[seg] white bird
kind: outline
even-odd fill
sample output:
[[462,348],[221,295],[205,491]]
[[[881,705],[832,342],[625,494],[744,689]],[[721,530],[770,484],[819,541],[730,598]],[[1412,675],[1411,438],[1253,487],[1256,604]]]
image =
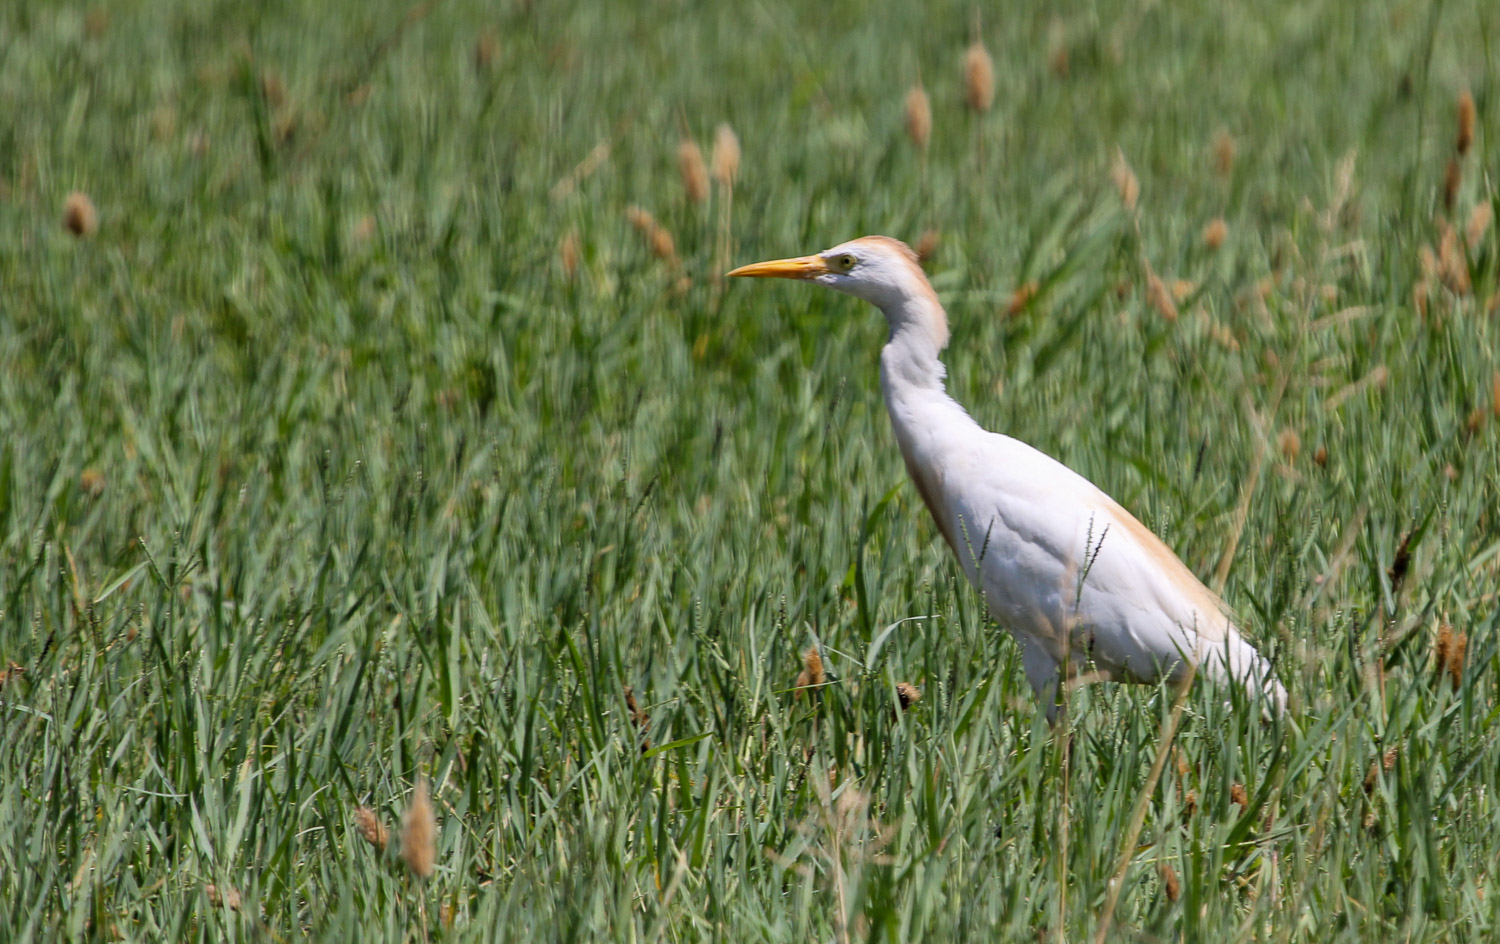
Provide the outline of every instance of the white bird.
[[1286,694],[1266,659],[1240,635],[1226,607],[1155,534],[1090,481],[1028,444],[981,428],[944,389],[945,368],[938,356],[950,339],[946,314],[910,247],[887,236],[866,236],[809,256],[757,263],[734,269],[729,276],[787,278],[814,282],[871,302],[885,314],[890,333],[881,355],[881,385],[893,428],[911,479],[972,584],[981,592],[991,615],[1020,642],[1023,668],[1049,719],[1055,721],[1064,676],[1147,683],[1183,681],[1195,671],[1240,686],[1274,712],[1284,711]]

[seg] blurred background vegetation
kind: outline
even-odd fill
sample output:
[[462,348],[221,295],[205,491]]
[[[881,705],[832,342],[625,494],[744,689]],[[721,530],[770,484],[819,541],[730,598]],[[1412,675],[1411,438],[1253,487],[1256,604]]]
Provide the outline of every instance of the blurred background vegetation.
[[[543,939],[904,940],[939,938],[1200,940],[1487,940],[1497,928],[1496,604],[1500,586],[1500,361],[1497,357],[1497,23],[1487,0],[1205,4],[528,3],[12,2],[0,10],[0,848],[0,925],[7,940]],[[1291,716],[1269,725],[1200,685],[1173,743],[1162,739],[1166,692],[1106,687],[1079,692],[1061,729],[1041,721],[1012,645],[950,562],[898,460],[875,380],[882,319],[853,300],[796,286],[725,285],[732,264],[813,251],[873,231],[918,244],[954,325],[949,387],[983,424],[1031,442],[1101,484],[1224,591],[1291,690]],[[437,825],[430,877],[398,855],[419,781],[429,783]],[[825,684],[794,691],[811,647]]]

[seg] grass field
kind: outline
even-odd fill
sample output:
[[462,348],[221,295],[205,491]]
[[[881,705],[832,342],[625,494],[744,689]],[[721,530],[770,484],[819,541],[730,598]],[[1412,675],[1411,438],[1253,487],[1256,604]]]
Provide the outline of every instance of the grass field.
[[[14,1],[0,9],[0,840],[0,940],[954,940],[1481,941],[1500,935],[1500,647],[1500,243],[1487,219],[1500,209],[1500,26],[1490,1],[1019,4],[369,2]],[[1010,638],[983,613],[906,479],[878,394],[879,313],[853,300],[799,285],[724,283],[730,265],[812,251],[870,231],[916,240],[938,235],[928,270],[951,315],[950,388],[982,423],[1031,442],[1101,484],[1223,591],[1290,690],[1291,714],[1273,724],[1197,685],[1170,740],[1171,692],[1146,687],[1082,689],[1056,731],[1041,718]],[[739,136],[738,176],[693,201],[678,164],[685,136],[710,159],[721,122]],[[438,825],[431,878],[418,879],[397,852],[418,782],[429,782]],[[971,110],[962,62],[976,37],[993,57],[994,107]],[[908,135],[906,97],[919,80],[931,101],[926,149]],[[814,644],[828,681],[815,695],[792,690]],[[1463,91],[1474,100],[1472,144],[1457,155]],[[390,833],[384,850],[362,837],[358,807]],[[901,712],[897,683],[923,691]]]

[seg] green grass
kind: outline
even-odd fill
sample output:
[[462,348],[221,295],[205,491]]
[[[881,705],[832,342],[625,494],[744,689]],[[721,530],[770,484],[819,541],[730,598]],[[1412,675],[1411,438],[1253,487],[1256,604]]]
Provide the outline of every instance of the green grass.
[[[1127,856],[1111,940],[1488,940],[1500,932],[1497,593],[1500,589],[1500,419],[1492,411],[1500,253],[1494,228],[1462,258],[1472,290],[1458,295],[1429,276],[1425,317],[1415,307],[1423,245],[1437,248],[1458,91],[1473,89],[1480,126],[1451,218],[1499,201],[1500,39],[1488,0],[1353,3],[1012,5],[983,9],[978,29],[996,61],[997,107],[980,117],[965,111],[959,61],[977,26],[971,5],[522,3],[104,3],[19,2],[0,13],[0,668],[15,663],[0,690],[0,938],[124,940],[1086,940],[1100,926],[1117,858]],[[1224,592],[1291,691],[1291,715],[1272,725],[1203,684],[1192,690],[1164,777],[1148,785],[1172,698],[1150,687],[1083,690],[1056,732],[1041,719],[1008,636],[985,617],[904,477],[875,381],[881,317],[856,301],[797,285],[721,285],[723,266],[814,250],[869,231],[914,239],[931,227],[943,237],[930,271],[952,317],[951,389],[982,423],[1034,442],[1115,494],[1209,579],[1246,512]],[[352,811],[368,804],[393,832],[419,777],[431,778],[439,819],[437,872],[423,885],[358,836]],[[733,201],[687,202],[675,168],[682,133],[708,147],[719,121],[733,125],[745,153]],[[904,135],[903,98],[919,75],[932,98],[935,132],[925,158]],[[655,259],[626,217],[644,206],[675,235],[679,267]],[[1460,686],[1436,669],[1435,639],[1444,620],[1469,638]],[[1173,323],[1148,304],[1146,265],[1191,287]],[[63,198],[76,188],[98,204],[99,232],[77,240],[61,226]],[[832,681],[816,699],[792,695],[803,649],[819,644]],[[1136,212],[1124,210],[1109,175],[1118,148],[1141,182]],[[624,705],[629,685],[647,716],[648,752]],[[205,885],[239,890],[241,910],[211,905]],[[894,712],[898,681],[923,688],[914,710]],[[1214,169],[1220,131],[1236,142],[1232,171]],[[1229,234],[1216,252],[1199,235],[1218,216]],[[581,251],[571,278],[558,248],[571,232]],[[488,33],[499,55],[480,69],[473,48]],[[1037,296],[1011,317],[1011,293],[1029,281]],[[1390,570],[1409,534],[1405,580]]]

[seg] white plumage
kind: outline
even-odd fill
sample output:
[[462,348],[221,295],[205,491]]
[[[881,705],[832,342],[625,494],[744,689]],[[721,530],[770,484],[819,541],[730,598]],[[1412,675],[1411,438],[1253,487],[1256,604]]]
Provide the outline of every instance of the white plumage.
[[903,242],[870,235],[810,256],[743,266],[729,275],[782,277],[813,281],[869,301],[885,313],[891,332],[881,356],[882,387],[894,431],[910,476],[972,584],[981,591],[992,616],[1020,642],[1027,678],[1052,719],[1064,664],[1070,676],[1088,673],[1107,680],[1151,683],[1185,678],[1190,662],[1209,678],[1236,683],[1280,713],[1287,695],[1264,658],[1240,635],[1223,603],[1148,528],[1088,480],[1023,442],[982,429],[946,392],[940,352],[948,342],[947,317],[913,253]]

